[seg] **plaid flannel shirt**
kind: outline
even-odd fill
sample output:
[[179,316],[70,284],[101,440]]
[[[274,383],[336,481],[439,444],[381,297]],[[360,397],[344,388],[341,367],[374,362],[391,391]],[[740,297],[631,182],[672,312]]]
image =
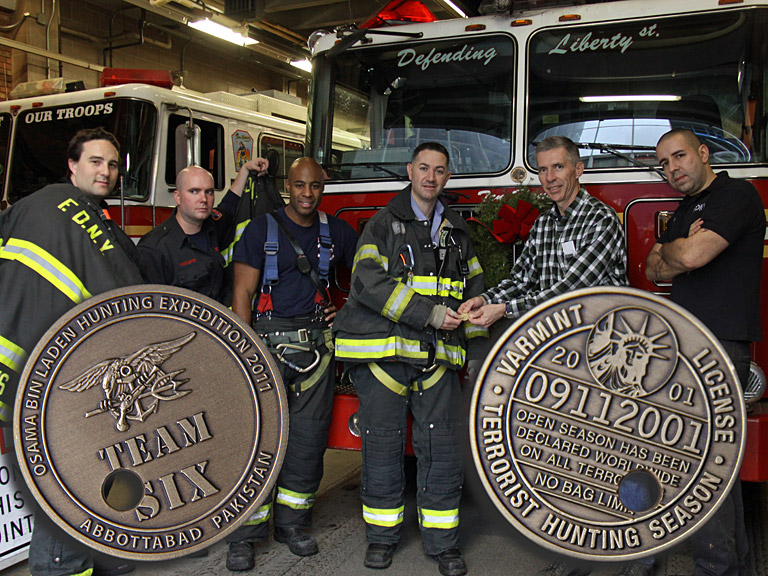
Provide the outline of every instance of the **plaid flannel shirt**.
[[580,288],[605,285],[622,286],[627,284],[626,250],[623,230],[617,215],[612,209],[593,197],[582,187],[564,215],[559,214],[557,206],[553,204],[550,211],[540,216],[535,223],[520,255],[511,269],[510,278],[483,293],[482,297],[490,304],[510,302],[510,314],[516,318],[528,310],[552,297]]

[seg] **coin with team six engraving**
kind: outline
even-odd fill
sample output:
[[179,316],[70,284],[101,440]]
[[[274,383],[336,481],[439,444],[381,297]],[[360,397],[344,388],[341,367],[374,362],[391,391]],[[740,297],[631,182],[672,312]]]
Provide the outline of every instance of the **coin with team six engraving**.
[[89,546],[112,555],[132,559],[170,559],[200,550],[225,537],[251,516],[269,498],[287,447],[287,402],[283,384],[269,351],[255,333],[232,312],[210,299],[185,289],[148,285],[119,289],[92,298],[69,311],[45,334],[28,359],[16,399],[14,416],[16,453],[26,482],[43,510],[66,532]]
[[705,326],[684,309],[657,295],[629,288],[589,288],[554,298],[518,319],[498,341],[486,359],[473,395],[470,426],[474,460],[485,488],[499,511],[524,535],[545,547],[574,557],[593,560],[624,560],[649,556],[681,542],[712,516],[738,477],[745,440],[745,415],[740,386],[730,358]]

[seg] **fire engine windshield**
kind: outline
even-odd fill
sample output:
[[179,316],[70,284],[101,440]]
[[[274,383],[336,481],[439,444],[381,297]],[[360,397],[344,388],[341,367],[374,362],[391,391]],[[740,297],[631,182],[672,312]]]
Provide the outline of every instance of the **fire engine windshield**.
[[740,164],[766,161],[766,121],[768,109],[766,98],[767,28],[768,10],[752,10],[680,17],[657,18],[614,24],[565,27],[535,33],[529,44],[527,135],[529,165],[535,168],[534,144],[549,135],[564,135],[583,145],[581,152],[587,169],[627,167],[643,163],[655,165],[655,144],[663,133],[674,128],[692,129],[709,146],[712,164]]
[[153,144],[156,132],[157,114],[154,105],[148,102],[125,99],[114,99],[80,103],[54,107],[42,107],[20,112],[16,120],[8,195],[8,200],[12,203],[38,190],[47,184],[62,181],[68,173],[66,152],[69,141],[79,129],[103,127],[114,134],[120,144],[120,173],[123,177],[125,199],[143,200],[148,197],[150,186]]
[[[313,108],[321,113],[313,121],[310,137],[315,156],[323,163],[331,179],[340,180],[378,179],[395,177],[406,178],[406,166],[412,150],[421,142],[436,141],[445,145],[451,156],[451,170],[454,175],[501,172],[510,164],[511,152],[515,46],[510,36],[493,34],[470,38],[414,43],[400,43],[349,50],[332,59],[316,59]],[[320,133],[331,134],[333,128],[353,133],[367,144],[363,148],[330,153],[330,143],[321,141]],[[332,108],[325,113],[328,101],[332,102]]]

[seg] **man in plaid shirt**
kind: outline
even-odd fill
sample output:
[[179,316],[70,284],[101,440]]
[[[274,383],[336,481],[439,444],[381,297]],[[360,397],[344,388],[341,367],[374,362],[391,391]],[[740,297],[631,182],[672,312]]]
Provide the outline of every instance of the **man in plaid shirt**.
[[560,136],[551,136],[541,140],[536,149],[539,179],[544,190],[553,202],[552,208],[537,219],[520,255],[511,270],[510,278],[480,295],[464,302],[457,311],[462,314],[470,313],[469,320],[476,325],[488,327],[503,316],[513,319],[550,298],[578,288],[604,285],[621,286],[627,284],[626,248],[623,231],[617,215],[612,209],[588,194],[578,181],[584,170],[576,145],[570,139]]

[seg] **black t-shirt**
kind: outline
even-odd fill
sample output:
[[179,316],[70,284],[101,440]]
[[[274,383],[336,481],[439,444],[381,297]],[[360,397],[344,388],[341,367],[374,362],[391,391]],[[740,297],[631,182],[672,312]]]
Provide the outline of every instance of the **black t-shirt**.
[[[298,270],[296,253],[282,230],[278,226],[278,283],[271,288],[274,316],[284,318],[310,315],[315,312],[315,289],[309,277]],[[249,223],[235,249],[234,261],[242,262],[260,271],[263,280],[265,255],[264,248],[267,232],[266,215],[261,215]],[[332,245],[330,264],[332,281],[333,267],[339,264],[351,268],[354,261],[357,239],[357,235],[351,226],[342,220],[329,215],[328,222]],[[280,209],[275,214],[290,231],[308,258],[314,268],[318,271],[319,253],[319,217],[310,227],[304,227],[293,222],[285,213],[285,209]]]
[[726,172],[721,172],[707,189],[694,196],[685,196],[658,242],[665,243],[687,236],[690,225],[698,218],[703,218],[703,227],[716,233],[728,241],[729,246],[707,265],[676,277],[673,281],[671,299],[695,314],[719,339],[750,341],[761,340],[759,296],[766,222],[763,204],[757,191],[752,184],[744,180],[730,178]]

